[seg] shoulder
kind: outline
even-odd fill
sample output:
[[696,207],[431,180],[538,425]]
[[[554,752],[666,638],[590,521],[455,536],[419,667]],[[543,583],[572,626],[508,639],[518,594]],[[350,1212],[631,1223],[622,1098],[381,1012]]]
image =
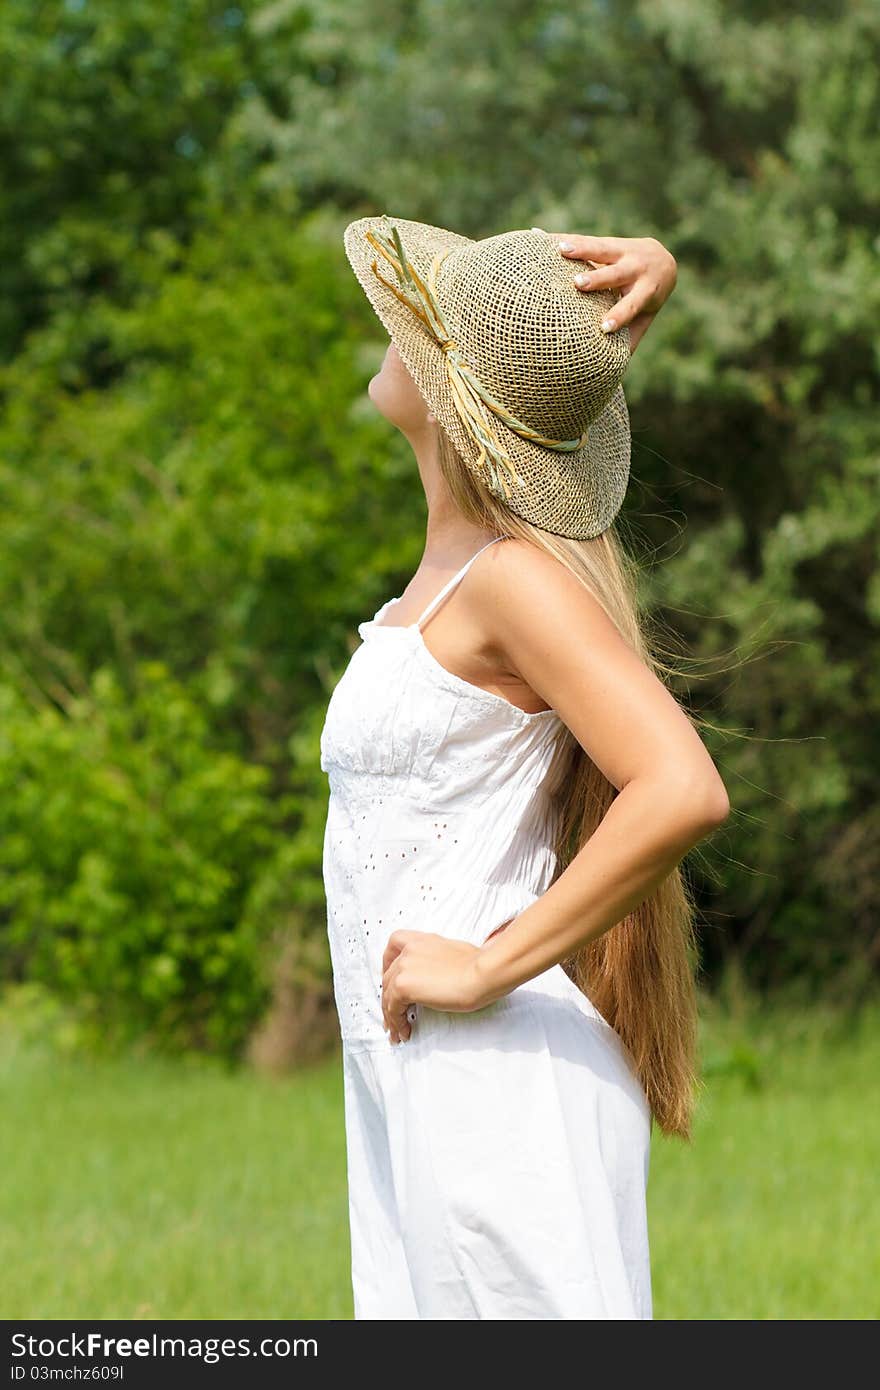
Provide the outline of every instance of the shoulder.
[[491,577],[509,588],[557,587],[573,580],[570,571],[566,565],[538,544],[513,536],[509,536],[486,553],[492,558]]
[[474,601],[488,630],[499,638],[540,631],[546,639],[556,634],[570,638],[572,629],[589,625],[610,626],[610,620],[599,602],[587,586],[563,561],[534,543],[515,537],[508,537],[504,542],[489,548],[485,558],[491,562],[482,567],[474,591]]

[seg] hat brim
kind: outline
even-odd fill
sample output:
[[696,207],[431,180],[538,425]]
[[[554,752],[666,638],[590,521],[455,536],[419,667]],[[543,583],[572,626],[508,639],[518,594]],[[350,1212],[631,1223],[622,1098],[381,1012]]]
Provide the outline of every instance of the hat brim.
[[[505,505],[523,519],[554,534],[580,539],[595,537],[608,528],[623,503],[629,479],[631,437],[628,411],[622,385],[618,385],[605,408],[590,426],[588,441],[580,449],[566,454],[531,442],[511,430],[499,417],[493,415],[493,430],[519,470],[531,483],[511,496]],[[386,218],[379,216],[356,219],[344,229],[345,253],[374,311],[389,334],[423,398],[468,465],[482,482],[484,476],[476,471],[480,448],[464,425],[455,404],[444,354],[432,334],[377,276],[371,267],[377,253],[364,234],[388,230]],[[438,251],[474,244],[472,239],[426,223],[393,216],[408,260],[424,276]],[[609,310],[616,300],[612,291],[596,291],[595,298],[606,298]],[[629,348],[628,326],[617,330]],[[381,272],[393,280],[393,271],[383,262]],[[551,234],[535,231],[537,237]]]

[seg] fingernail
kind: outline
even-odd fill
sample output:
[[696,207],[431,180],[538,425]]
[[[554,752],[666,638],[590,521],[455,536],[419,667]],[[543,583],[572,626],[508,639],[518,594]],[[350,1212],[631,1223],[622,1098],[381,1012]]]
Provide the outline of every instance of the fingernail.
[[558,247],[560,251],[567,252],[574,250],[573,244],[567,241],[562,241],[558,243]]
[[616,328],[616,321],[612,318],[608,318],[602,321],[601,326],[602,331],[606,333],[612,331]]
[[582,273],[575,276],[575,283],[581,287],[587,287],[590,283],[590,274]]

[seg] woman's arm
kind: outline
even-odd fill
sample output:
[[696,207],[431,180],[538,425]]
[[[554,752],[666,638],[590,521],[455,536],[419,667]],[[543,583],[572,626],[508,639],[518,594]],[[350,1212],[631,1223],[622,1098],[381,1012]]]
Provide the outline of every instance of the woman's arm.
[[608,320],[614,325],[608,331],[613,331],[625,324],[629,324],[630,356],[677,284],[677,263],[671,252],[654,237],[630,238],[585,236],[574,233],[549,233],[559,239],[561,252],[567,259],[598,262],[597,268],[584,267],[589,280],[578,287],[588,292],[612,287],[623,292]]
[[392,1042],[409,1037],[410,1029],[404,1013],[409,1002],[457,1012],[481,1008],[562,960],[618,923],[648,897],[693,845],[726,819],[730,809],[724,784],[699,736],[674,697],[630,648],[594,597],[555,559],[527,543],[510,539],[474,575],[470,601],[489,645],[499,651],[504,663],[552,706],[618,793],[596,830],[555,882],[504,929],[480,947],[428,933],[396,931],[389,940],[383,965],[383,1009]]
[[658,768],[634,777],[625,784],[591,837],[552,886],[477,952],[471,965],[475,976],[469,993],[481,1008],[564,959],[617,924],[649,896],[693,845],[725,820],[729,809],[725,789],[697,768]]

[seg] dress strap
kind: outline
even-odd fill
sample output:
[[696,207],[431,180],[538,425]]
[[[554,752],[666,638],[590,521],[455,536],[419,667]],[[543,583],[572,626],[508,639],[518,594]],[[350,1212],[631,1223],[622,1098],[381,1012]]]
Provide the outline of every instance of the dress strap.
[[451,592],[462,579],[476,559],[483,551],[497,541],[507,539],[503,536],[497,536],[488,542],[475,553],[443,587],[422,612],[420,616],[412,626],[419,629],[427,618],[447,595]]

